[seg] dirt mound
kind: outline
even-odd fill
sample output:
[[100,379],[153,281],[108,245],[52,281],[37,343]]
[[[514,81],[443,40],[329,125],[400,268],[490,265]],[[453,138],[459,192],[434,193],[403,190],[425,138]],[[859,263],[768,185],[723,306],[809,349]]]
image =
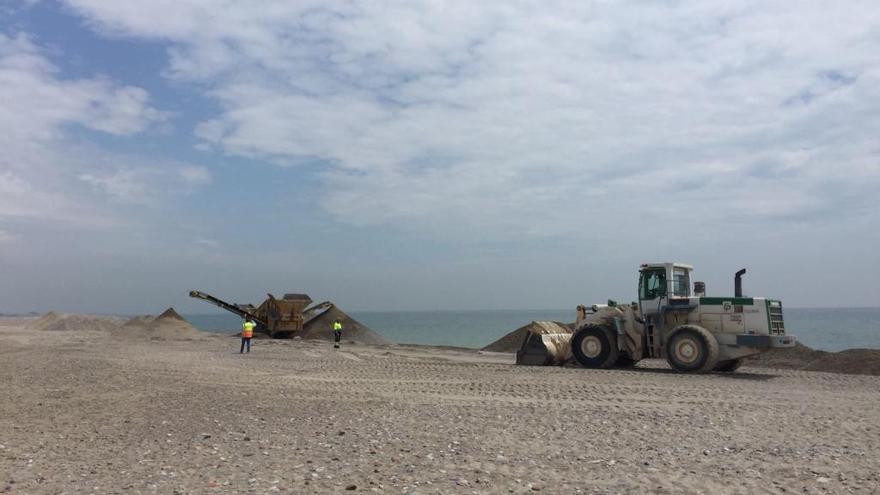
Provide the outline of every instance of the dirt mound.
[[58,313],[51,311],[32,322],[28,325],[29,329],[44,331],[101,331],[106,332],[113,331],[121,325],[124,320],[118,317],[98,315],[89,315]]
[[498,352],[515,352],[519,350],[529,333],[530,323],[511,332],[505,335],[499,339],[482,348],[483,351]]
[[57,322],[60,318],[59,314],[53,311],[51,311],[41,316],[27,326],[28,329],[41,330],[47,326]]
[[31,316],[0,316],[0,326],[7,327],[16,327],[29,328],[31,325],[38,318]]
[[762,367],[816,371],[850,374],[880,375],[880,349],[850,349],[838,352],[831,352],[816,350],[797,342],[796,347],[788,348],[773,349],[759,355],[747,358],[745,365]]
[[119,329],[123,330],[135,328],[143,328],[149,325],[149,324],[156,318],[150,315],[142,315],[133,317],[126,321]]
[[390,345],[391,342],[365,325],[352,318],[341,310],[334,304],[330,302],[324,302],[306,310],[303,315],[305,321],[303,331],[298,334],[301,338],[332,341],[333,337],[332,325],[337,318],[343,323],[342,342],[354,342],[375,345]]
[[147,315],[133,317],[117,328],[114,334],[121,337],[134,338],[146,338],[156,340],[188,340],[201,338],[202,334],[177,313],[173,308],[169,308],[158,316],[154,317]]
[[184,319],[172,308],[169,308],[150,322],[147,328],[151,338],[158,339],[184,339],[199,338],[202,334]]
[[[497,352],[506,352],[511,353],[519,351],[523,343],[530,332],[538,323],[532,322],[511,332],[481,349],[482,351]],[[573,324],[568,324],[557,322],[553,322],[564,327],[573,328]]]
[[173,308],[169,307],[155,319],[172,319],[182,321],[186,320],[178,314]]

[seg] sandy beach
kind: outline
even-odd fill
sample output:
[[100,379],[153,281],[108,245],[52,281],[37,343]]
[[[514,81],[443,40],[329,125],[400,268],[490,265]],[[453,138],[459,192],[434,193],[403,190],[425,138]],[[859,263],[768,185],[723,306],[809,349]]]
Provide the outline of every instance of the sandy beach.
[[516,367],[510,354],[405,346],[344,345],[337,352],[326,342],[257,340],[251,353],[240,356],[236,338],[205,334],[187,340],[139,339],[104,331],[37,331],[27,328],[28,319],[0,319],[0,493],[423,493],[875,493],[880,486],[880,377],[746,367],[736,374],[683,375],[670,372],[662,362],[647,362],[632,370]]

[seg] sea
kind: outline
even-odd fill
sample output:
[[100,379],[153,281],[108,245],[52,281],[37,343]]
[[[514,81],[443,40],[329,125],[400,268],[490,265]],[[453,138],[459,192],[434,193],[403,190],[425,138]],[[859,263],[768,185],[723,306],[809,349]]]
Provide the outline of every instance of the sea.
[[[471,310],[467,311],[352,311],[349,315],[390,340],[397,343],[480,348],[516,329],[535,320],[547,320],[569,322],[574,320],[574,310]],[[796,336],[799,341],[812,348],[829,351],[838,351],[851,348],[869,348],[880,349],[880,308],[785,308],[784,316],[787,333]],[[231,334],[239,331],[240,319],[231,313],[182,315],[193,325],[201,330]]]

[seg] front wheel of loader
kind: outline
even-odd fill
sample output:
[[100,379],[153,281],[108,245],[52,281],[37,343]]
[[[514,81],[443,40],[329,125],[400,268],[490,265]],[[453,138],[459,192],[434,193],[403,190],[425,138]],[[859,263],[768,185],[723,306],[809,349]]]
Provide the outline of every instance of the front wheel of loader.
[[715,366],[715,371],[724,372],[735,372],[743,363],[743,358],[737,359],[722,361]]
[[598,325],[586,325],[575,333],[571,342],[573,355],[580,365],[586,368],[610,368],[617,362],[619,355],[616,337],[608,328]]
[[684,325],[674,329],[667,341],[666,346],[667,361],[672,368],[680,372],[694,372],[701,373],[713,370],[718,362],[719,352],[719,345],[714,336],[704,328],[694,325]]

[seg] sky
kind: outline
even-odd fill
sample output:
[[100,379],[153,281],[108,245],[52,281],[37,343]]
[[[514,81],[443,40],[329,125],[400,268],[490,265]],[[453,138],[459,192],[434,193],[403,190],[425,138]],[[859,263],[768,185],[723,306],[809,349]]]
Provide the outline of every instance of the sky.
[[182,312],[212,312],[210,305],[186,297],[193,288],[233,301],[260,303],[267,293],[306,292],[315,300],[332,300],[347,310],[405,310],[574,308],[576,304],[635,299],[638,265],[646,261],[690,262],[712,296],[732,294],[734,271],[746,266],[745,293],[776,298],[791,307],[879,307],[880,295],[880,6],[874,1],[613,1],[479,2],[450,0],[241,2],[213,0],[98,1],[0,1],[0,311],[67,311],[152,314],[172,305]]

